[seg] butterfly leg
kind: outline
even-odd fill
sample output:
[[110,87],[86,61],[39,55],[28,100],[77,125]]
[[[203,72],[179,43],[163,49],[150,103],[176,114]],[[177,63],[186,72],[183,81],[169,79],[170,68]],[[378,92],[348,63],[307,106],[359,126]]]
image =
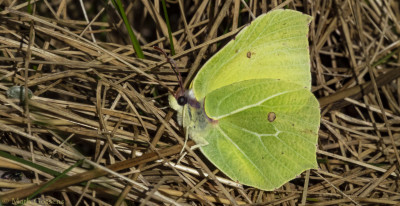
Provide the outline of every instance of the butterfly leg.
[[[193,150],[203,146],[205,146],[209,144],[203,137],[196,137],[196,135],[192,135],[191,139],[193,139],[195,141],[196,145],[192,146],[191,149]],[[188,130],[189,132],[189,125],[187,128],[186,126],[186,130],[185,141],[183,147],[180,153],[181,155],[183,152],[186,147],[187,142],[189,138],[189,134]]]
[[209,144],[208,142],[203,139],[201,140],[203,141],[196,141],[195,139],[196,145],[192,146],[191,149],[192,150],[199,148],[203,146],[205,146]]
[[[204,138],[196,138],[196,135],[193,135],[192,138],[196,143],[197,144],[189,148],[192,150],[194,150],[200,147],[205,146],[209,144]],[[184,152],[184,150],[186,147],[187,142],[189,138],[189,134],[188,130],[189,132],[189,125],[187,128],[186,126],[186,130],[185,141],[183,147],[180,153],[181,154],[182,154],[180,158],[179,159],[177,164],[186,156],[187,152]]]
[[[177,164],[179,164],[182,159],[187,155],[187,152],[184,152],[182,155],[182,152],[183,152],[186,145],[187,139],[189,138],[187,138],[186,137],[184,146],[181,151],[182,156],[181,154],[181,157],[178,159]],[[208,142],[204,142],[206,143],[198,144],[197,144],[189,148],[192,150],[198,149],[198,148],[203,146],[208,145]]]
[[177,164],[179,164],[182,159],[186,156],[187,152],[184,152],[184,151],[186,147],[187,142],[189,137],[189,135],[187,131],[188,131],[188,127],[186,127],[186,131],[184,144],[181,151],[180,150],[181,157],[178,159]]
[[191,139],[197,144],[191,147],[192,151],[193,150],[198,148],[204,146],[208,145],[209,143],[205,140],[203,135],[205,135],[204,133],[196,134],[197,133],[192,133],[191,135]]
[[[188,132],[186,132],[184,144],[181,151],[180,150],[180,154],[182,154],[186,146],[188,139],[189,135],[188,137]],[[188,131],[188,129],[185,130]]]
[[184,152],[178,160],[176,164],[177,166],[183,158],[187,155],[187,152]]

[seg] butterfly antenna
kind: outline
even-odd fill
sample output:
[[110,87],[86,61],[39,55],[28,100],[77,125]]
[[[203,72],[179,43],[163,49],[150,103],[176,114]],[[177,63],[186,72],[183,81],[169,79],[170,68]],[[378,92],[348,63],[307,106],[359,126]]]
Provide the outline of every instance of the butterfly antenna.
[[166,54],[164,50],[156,46],[153,46],[153,48],[157,50],[161,53],[166,57],[167,61],[171,66],[177,78],[182,92],[184,92],[182,78],[180,73],[177,69],[176,62],[170,57]]

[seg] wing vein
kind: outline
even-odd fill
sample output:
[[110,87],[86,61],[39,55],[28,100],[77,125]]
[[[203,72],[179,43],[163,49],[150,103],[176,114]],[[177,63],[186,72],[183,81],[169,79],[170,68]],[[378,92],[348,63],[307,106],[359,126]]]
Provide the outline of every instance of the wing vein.
[[294,92],[292,91],[287,91],[283,92],[277,93],[276,94],[269,96],[254,104],[247,105],[237,109],[229,113],[215,117],[216,119],[220,119],[237,113],[260,105],[266,101],[267,101],[278,96],[283,95],[290,92]]
[[260,169],[247,155],[227,134],[219,127],[218,128],[218,129],[221,133],[227,140],[231,142],[231,144],[235,146],[240,152],[241,153],[245,156],[248,161],[258,170],[262,177],[266,180],[271,184],[271,182],[263,173]]

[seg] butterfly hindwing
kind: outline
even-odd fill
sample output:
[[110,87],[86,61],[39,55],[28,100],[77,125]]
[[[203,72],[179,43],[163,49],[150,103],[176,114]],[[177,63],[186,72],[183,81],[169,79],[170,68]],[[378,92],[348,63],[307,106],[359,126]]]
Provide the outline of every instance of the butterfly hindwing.
[[[305,170],[317,167],[316,155],[317,134],[320,120],[318,102],[310,91],[296,84],[284,81],[271,79],[259,79],[239,82],[218,89],[207,95],[204,104],[207,115],[214,120],[204,137],[209,144],[200,148],[203,154],[223,172],[231,178],[245,184],[267,190],[271,190],[280,186]],[[275,118],[272,120],[268,117],[273,113]]]

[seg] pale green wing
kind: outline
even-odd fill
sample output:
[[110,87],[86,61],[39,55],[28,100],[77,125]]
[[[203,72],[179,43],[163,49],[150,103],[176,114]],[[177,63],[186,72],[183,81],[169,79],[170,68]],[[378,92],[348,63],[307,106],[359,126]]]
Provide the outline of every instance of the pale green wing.
[[260,16],[249,25],[241,31],[238,35],[216,54],[206,62],[193,81],[191,86],[194,90],[196,99],[200,100],[204,98],[207,94],[216,89],[243,80],[268,78],[284,80],[298,84],[309,89],[311,85],[310,66],[307,37],[308,31],[308,25],[311,20],[310,16],[291,10],[275,10]]
[[319,104],[313,94],[308,90],[296,84],[280,80],[270,79],[258,79],[238,82],[213,91],[206,96],[204,104],[206,114],[214,120],[201,135],[209,144],[200,148],[205,156],[219,169],[235,181],[265,190],[272,190],[294,178],[306,169],[317,168],[316,155],[316,149],[320,116]]

